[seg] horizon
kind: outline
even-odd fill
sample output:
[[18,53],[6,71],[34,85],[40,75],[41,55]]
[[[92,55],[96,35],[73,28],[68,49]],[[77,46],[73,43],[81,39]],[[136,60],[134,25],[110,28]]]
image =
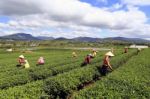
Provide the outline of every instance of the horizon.
[[12,34],[1,36],[0,37],[8,36],[12,35],[23,34],[27,34],[28,36],[28,34],[32,36],[37,38],[40,37],[45,37],[57,39],[60,38],[70,39],[79,38],[95,38],[100,39],[113,38],[126,38],[129,39],[127,38],[132,39],[141,39],[150,41],[150,40],[141,38],[137,38],[129,37],[118,36],[114,37],[106,37],[102,38],[98,37],[94,37],[82,36],[75,37],[71,38],[63,37],[59,37],[45,36],[33,36],[32,34],[28,33],[14,33]]
[[30,34],[34,36],[42,36],[58,38],[60,37],[71,38],[82,37],[103,38],[116,37],[135,38],[139,38],[147,40],[150,40],[150,10],[149,12],[150,6],[150,0],[93,0],[58,0],[52,1],[54,0],[28,0],[24,1],[16,0],[0,0],[0,36],[8,35],[18,33],[25,33]]

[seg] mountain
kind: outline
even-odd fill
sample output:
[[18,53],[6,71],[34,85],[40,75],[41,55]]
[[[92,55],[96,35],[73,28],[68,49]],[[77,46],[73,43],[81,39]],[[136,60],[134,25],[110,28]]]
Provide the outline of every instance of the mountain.
[[35,37],[41,40],[54,40],[56,38],[52,37],[41,36],[37,36],[39,37]]
[[10,35],[0,37],[0,39],[5,40],[27,40],[25,41],[32,40],[59,40],[57,41],[62,40],[60,41],[65,40],[73,41],[77,42],[75,41],[86,42],[104,42],[119,41],[127,42],[136,43],[145,43],[149,42],[150,44],[150,41],[148,40],[146,40],[138,38],[130,38],[120,37],[116,37],[102,38],[104,39],[100,38],[85,37],[78,37],[70,39],[69,39],[62,37],[57,38],[42,36],[35,37],[30,34],[22,33],[18,33]]
[[32,35],[24,33],[17,33],[15,34],[9,35],[0,37],[0,39],[7,40],[41,40],[37,38],[32,36]]
[[79,37],[71,39],[75,41],[88,42],[96,42],[102,40],[100,38],[96,38],[86,37]]
[[150,42],[149,40],[145,40],[140,38],[132,38],[118,37],[109,37],[111,38],[106,38],[103,40],[110,40],[121,41],[130,42],[137,43],[141,43]]
[[59,38],[54,39],[57,40],[70,40],[72,39],[68,39],[63,37],[59,37]]

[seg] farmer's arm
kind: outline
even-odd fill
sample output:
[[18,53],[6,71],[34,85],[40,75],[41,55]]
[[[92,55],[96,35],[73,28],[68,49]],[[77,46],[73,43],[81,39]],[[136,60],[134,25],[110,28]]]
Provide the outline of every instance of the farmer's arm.
[[111,70],[113,70],[111,64],[110,66],[110,61],[108,57],[106,59],[108,65]]

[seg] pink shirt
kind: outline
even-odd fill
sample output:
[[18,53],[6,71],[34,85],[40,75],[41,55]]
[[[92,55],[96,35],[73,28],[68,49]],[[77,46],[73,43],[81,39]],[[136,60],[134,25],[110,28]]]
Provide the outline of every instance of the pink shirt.
[[39,64],[44,64],[45,63],[44,59],[41,59],[41,57],[38,61]]

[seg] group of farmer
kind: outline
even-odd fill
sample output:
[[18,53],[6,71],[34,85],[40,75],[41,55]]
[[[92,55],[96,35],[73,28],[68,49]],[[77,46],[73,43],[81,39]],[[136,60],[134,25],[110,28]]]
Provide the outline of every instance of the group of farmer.
[[[114,56],[113,52],[114,50],[115,49],[111,48],[111,51],[107,52],[105,55],[104,59],[103,60],[103,64],[100,70],[100,71],[102,75],[106,75],[109,69],[113,70],[111,65],[110,62],[110,58]],[[84,65],[90,64],[91,60],[96,57],[97,53],[97,52],[98,51],[94,50],[93,49],[92,54],[88,54],[85,58],[84,62],[80,65],[82,66],[86,66]]]
[[[111,56],[112,58],[114,56],[113,52],[114,54],[114,50],[115,49],[111,48],[111,51],[107,52],[104,57],[102,67],[100,69],[101,74],[104,76],[109,72],[110,69],[112,72],[113,69],[110,63]],[[90,63],[92,59],[92,58],[96,57],[97,51],[95,50],[93,50],[93,54],[89,54],[86,56],[84,62],[80,65],[82,66],[86,66],[84,65],[90,64]],[[128,53],[128,47],[124,47],[124,52],[122,53]],[[137,48],[137,54],[142,50],[139,48]]]
[[[100,70],[102,75],[106,76],[105,75],[110,71],[108,70],[113,70],[112,66],[111,66],[110,62],[111,56],[112,58],[114,56],[113,52],[114,54],[114,50],[115,49],[111,48],[111,51],[107,52],[104,57],[102,66]],[[97,51],[93,49],[92,52],[93,53],[88,54],[85,58],[83,64],[82,62],[81,66],[87,66],[85,65],[90,64],[92,59],[96,57],[97,53]],[[25,68],[29,68],[30,66],[28,62],[23,55],[20,55],[18,60],[19,62],[20,63],[16,66],[20,66]],[[38,60],[36,65],[39,66],[40,65],[44,65],[45,63],[43,56],[42,58],[41,56]],[[126,47],[125,46],[123,54],[124,53],[128,53],[128,47]],[[72,55],[72,57],[77,57],[77,56],[76,52],[73,52]],[[138,48],[137,53],[138,53],[142,50]]]
[[[30,67],[29,62],[28,63],[27,59],[24,59],[26,58],[22,55],[20,55],[18,60],[19,64],[17,64],[17,67],[21,67],[28,68]],[[39,66],[40,65],[44,65],[45,63],[43,56],[42,58],[41,56],[38,60],[36,65]]]

